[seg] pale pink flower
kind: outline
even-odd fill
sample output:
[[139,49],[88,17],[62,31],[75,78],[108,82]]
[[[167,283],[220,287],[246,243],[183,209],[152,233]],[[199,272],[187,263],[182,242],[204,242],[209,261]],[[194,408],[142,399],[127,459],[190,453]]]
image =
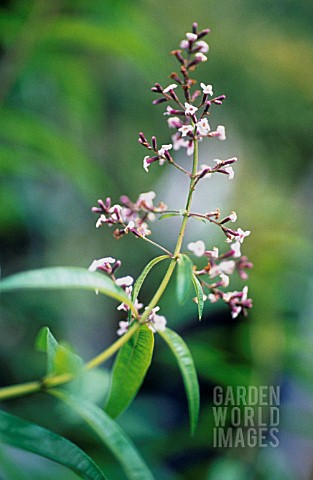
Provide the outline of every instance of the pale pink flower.
[[210,126],[208,122],[207,118],[202,118],[196,125],[198,130],[201,135],[206,135],[208,134],[210,130]]
[[226,140],[226,136],[225,127],[221,125],[219,125],[216,130],[216,132],[218,135],[219,140]]
[[185,101],[184,107],[185,105],[185,115],[193,115],[198,109],[198,108],[186,102]]
[[[146,172],[150,171],[148,170],[151,163],[152,162],[148,162],[149,157],[150,158],[149,156],[145,156],[143,162],[143,167]],[[98,222],[100,220],[99,218]]]
[[209,46],[206,41],[201,40],[199,42],[198,40],[195,44],[196,47],[200,47],[200,52],[205,53],[207,53],[209,50]]
[[201,62],[203,62],[207,61],[207,56],[200,52],[195,54],[195,59]]
[[189,44],[188,40],[185,40],[185,39],[181,41],[180,44],[180,48],[184,49],[188,49],[189,48]]
[[198,37],[197,34],[191,33],[187,32],[189,33],[186,33],[186,36],[187,40],[192,41],[192,42],[196,41]]
[[204,254],[205,250],[205,245],[203,241],[199,240],[199,241],[189,243],[187,247],[189,250],[193,252],[196,256],[200,257]]
[[249,236],[251,232],[249,231],[243,231],[240,227],[239,229],[238,227],[237,232],[239,235],[236,236],[236,241],[241,242],[239,243],[243,243],[243,242],[245,238],[245,237]]
[[170,151],[168,150],[172,149],[172,144],[165,144],[167,145],[162,145],[160,149],[158,150],[158,154],[162,156],[164,156],[165,152],[166,151]]
[[88,270],[92,272],[97,270],[98,268],[103,266],[106,264],[112,264],[116,262],[116,261],[114,258],[110,257],[107,257],[96,260],[94,260],[89,267]]
[[175,89],[176,87],[177,89],[177,84],[171,84],[163,90],[163,93],[168,93],[170,91]]
[[104,214],[101,214],[96,223],[96,228],[98,228],[101,226],[103,225],[101,224],[106,222],[106,218]]
[[235,173],[232,167],[231,166],[229,167],[224,168],[225,172],[227,172],[227,173],[229,176],[229,180],[232,180],[234,177],[234,173]]
[[120,321],[119,324],[119,329],[117,331],[117,335],[121,336],[127,332],[128,331],[129,323],[126,321]]
[[212,85],[205,85],[204,83],[200,83],[200,85],[203,91],[203,93],[211,96],[213,95]]
[[116,279],[115,284],[122,287],[127,287],[132,285],[134,280],[131,276],[126,276],[124,277],[123,277]]
[[182,123],[178,116],[174,117],[172,117],[167,120],[169,128],[178,128],[182,126]]
[[233,252],[233,257],[235,258],[239,258],[241,255],[241,244],[238,240],[238,242],[233,243],[230,247]]
[[193,132],[194,128],[193,126],[189,125],[183,125],[178,129],[181,133],[182,137],[184,137],[189,133]]

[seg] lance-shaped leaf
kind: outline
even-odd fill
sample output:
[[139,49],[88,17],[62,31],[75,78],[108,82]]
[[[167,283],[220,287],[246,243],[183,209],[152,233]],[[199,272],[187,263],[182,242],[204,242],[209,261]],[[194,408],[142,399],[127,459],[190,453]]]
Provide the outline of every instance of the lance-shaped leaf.
[[198,419],[199,412],[200,398],[198,380],[194,362],[190,352],[187,346],[181,337],[175,332],[166,327],[165,331],[158,331],[158,332],[168,345],[176,358],[183,380],[188,401],[190,420],[191,433],[194,433]]
[[104,411],[94,404],[82,398],[75,398],[61,390],[49,390],[53,395],[62,400],[74,411],[86,421],[86,422],[118,460],[122,467],[126,475],[129,480],[153,480],[152,474],[134,445],[131,441],[115,421],[108,416]]
[[167,255],[162,255],[151,260],[145,267],[137,279],[134,285],[132,293],[132,299],[134,303],[137,298],[140,290],[145,279],[149,273],[152,268],[158,263],[170,257]]
[[181,254],[177,263],[177,281],[176,288],[177,298],[179,303],[183,303],[187,298],[188,293],[189,293],[192,282],[193,268],[193,264],[188,255]]
[[201,320],[204,306],[203,290],[201,284],[196,276],[193,273],[192,278],[192,279],[196,294],[198,309],[199,320]]
[[154,333],[144,324],[120,350],[116,358],[114,365],[109,396],[105,410],[110,416],[114,418],[121,414],[128,406],[132,401],[136,395],[144,379],[151,362],[154,344]]
[[11,291],[19,289],[75,289],[94,290],[104,294],[126,304],[135,312],[137,312],[129,297],[125,294],[124,290],[118,287],[110,278],[95,272],[90,272],[86,269],[73,267],[52,267],[38,270],[32,270],[12,275],[6,278],[0,282],[0,292]]
[[0,441],[4,443],[36,454],[54,461],[69,468],[83,479],[94,480],[105,480],[104,476],[94,461],[84,452],[78,447],[67,439],[52,432],[42,427],[2,411],[0,411]]

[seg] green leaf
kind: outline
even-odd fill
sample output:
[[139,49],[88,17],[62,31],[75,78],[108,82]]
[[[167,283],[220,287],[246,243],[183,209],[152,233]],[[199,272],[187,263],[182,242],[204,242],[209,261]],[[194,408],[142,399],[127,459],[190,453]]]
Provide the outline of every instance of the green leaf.
[[198,310],[199,320],[201,320],[204,306],[203,291],[201,284],[196,276],[193,273],[192,278],[192,279],[196,294],[198,305]]
[[54,361],[56,352],[59,344],[55,338],[51,333],[49,328],[45,326],[41,328],[35,340],[35,346],[37,350],[47,353],[47,374],[53,373],[54,368]]
[[194,362],[190,352],[187,346],[181,337],[175,332],[168,328],[164,331],[158,331],[158,332],[168,345],[176,358],[183,379],[189,407],[190,423],[191,433],[194,433],[198,419],[199,412],[200,398],[198,380]]
[[171,258],[167,255],[162,255],[151,260],[145,267],[137,279],[134,285],[132,293],[132,300],[134,303],[138,296],[140,290],[145,279],[149,273],[152,268],[158,263],[168,258]]
[[59,343],[51,333],[48,327],[42,327],[37,336],[35,342],[35,347],[40,351],[47,353],[47,374],[51,374],[60,375],[64,373],[70,373],[77,374],[84,364],[83,360],[75,353],[70,345],[63,343]]
[[167,214],[163,214],[159,217],[159,221],[160,220],[176,216],[181,216],[181,213],[165,213]]
[[7,444],[39,455],[52,460],[71,469],[82,478],[93,480],[105,480],[105,478],[100,470],[93,460],[84,452],[78,447],[65,438],[58,435],[44,428],[14,416],[5,412],[0,411],[0,441]]
[[147,466],[131,441],[115,421],[110,418],[104,411],[94,404],[81,398],[77,399],[60,390],[50,390],[49,392],[66,403],[74,411],[81,416],[113,454],[120,463],[129,480],[153,480],[153,477]]
[[86,269],[73,267],[53,267],[37,270],[32,270],[12,275],[6,278],[0,282],[0,292],[5,292],[20,289],[74,289],[95,290],[126,304],[136,313],[136,309],[130,299],[121,288],[115,285],[113,281],[109,278],[96,272],[90,272]]
[[192,282],[193,268],[193,264],[189,257],[185,254],[181,254],[177,263],[177,283],[176,287],[177,298],[179,303],[183,303],[187,298]]
[[120,350],[114,364],[110,391],[108,401],[105,410],[110,416],[114,418],[121,414],[129,405],[136,395],[144,379],[151,362],[152,358],[154,343],[154,333],[144,324]]

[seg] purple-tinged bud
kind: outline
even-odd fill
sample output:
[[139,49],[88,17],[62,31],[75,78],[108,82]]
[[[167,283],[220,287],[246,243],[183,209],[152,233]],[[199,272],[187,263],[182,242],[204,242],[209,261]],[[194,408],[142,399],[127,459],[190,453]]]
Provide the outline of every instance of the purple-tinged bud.
[[123,263],[119,260],[118,259],[112,267],[112,274],[114,274],[114,273],[122,264]]
[[141,142],[143,143],[147,143],[147,139],[146,138],[142,132],[139,132],[139,140],[143,141]]
[[152,136],[152,140],[151,138],[153,148],[154,150],[158,150],[157,145],[157,141],[155,136]]
[[185,64],[185,62],[181,54],[181,51],[179,50],[175,50],[170,53],[173,55],[175,55],[179,62],[183,65]]
[[209,33],[210,33],[211,30],[208,28],[203,30],[199,33],[198,34],[198,39],[200,39],[207,35]]
[[174,80],[178,83],[181,84],[183,83],[176,72],[172,72],[174,73],[171,73],[170,78]]
[[172,162],[172,158],[167,149],[166,151],[165,149],[164,154],[164,155],[169,162]]
[[152,104],[157,105],[162,103],[168,101],[168,99],[164,97],[162,97],[158,99],[153,101]]
[[227,165],[237,162],[237,157],[234,157],[223,161],[222,162],[223,165]]
[[195,34],[197,34],[198,24],[199,23],[195,22],[192,24],[192,32]]
[[151,88],[151,91],[161,93],[163,92],[163,89],[159,83],[155,83],[155,86]]

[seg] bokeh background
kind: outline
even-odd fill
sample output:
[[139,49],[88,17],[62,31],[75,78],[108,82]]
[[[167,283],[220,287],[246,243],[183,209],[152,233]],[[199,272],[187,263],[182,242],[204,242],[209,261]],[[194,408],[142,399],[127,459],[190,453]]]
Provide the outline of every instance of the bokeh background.
[[[194,355],[201,385],[201,417],[196,435],[189,436],[187,406],[178,369],[161,340],[157,339],[154,360],[137,400],[118,421],[136,443],[157,478],[168,480],[231,480],[272,479],[308,480],[313,478],[313,352],[312,286],[313,74],[313,3],[308,0],[170,0],[88,0],[2,0],[0,11],[0,196],[0,247],[2,276],[32,268],[61,265],[88,267],[93,259],[108,256],[122,259],[121,274],[138,275],[146,263],[159,253],[154,248],[129,237],[116,242],[107,228],[95,230],[95,219],[90,210],[97,200],[110,195],[116,203],[123,192],[135,200],[139,193],[152,190],[173,209],[183,207],[181,176],[170,168],[153,165],[148,175],[141,166],[145,151],[137,141],[138,131],[156,135],[160,143],[170,143],[170,134],[163,116],[164,106],[152,106],[151,86],[157,81],[166,87],[170,73],[179,68],[170,54],[196,20],[201,28],[211,27],[209,61],[197,69],[197,79],[213,85],[215,94],[226,94],[224,105],[213,112],[212,123],[226,125],[228,141],[202,145],[201,160],[206,163],[214,158],[239,157],[234,181],[209,179],[199,190],[195,209],[206,212],[219,206],[225,214],[235,209],[241,227],[253,231],[244,244],[244,251],[255,264],[248,283],[255,307],[247,319],[232,320],[224,306],[206,304],[204,319],[199,324],[194,303],[176,306],[174,280],[160,304],[170,326],[182,335]],[[112,342],[120,316],[113,301],[84,292],[20,292],[1,297],[0,382],[4,385],[31,380],[44,374],[44,357],[32,347],[40,326],[48,325],[56,337],[70,342],[86,361]],[[280,447],[276,448],[213,448],[212,388],[216,385],[279,385],[281,389]],[[109,478],[124,479],[119,466],[83,425],[63,411],[57,403],[41,395],[5,403],[4,409],[62,433],[83,447],[98,461]],[[0,446],[0,477],[7,480],[77,478],[66,470],[40,458]],[[219,231],[191,222],[186,240],[204,238],[207,247],[225,244]],[[167,218],[154,225],[155,238],[172,248],[179,225]],[[108,383],[108,370],[103,369],[90,379],[88,395],[102,402]],[[149,276],[140,299],[147,303],[164,271],[161,265]]]

